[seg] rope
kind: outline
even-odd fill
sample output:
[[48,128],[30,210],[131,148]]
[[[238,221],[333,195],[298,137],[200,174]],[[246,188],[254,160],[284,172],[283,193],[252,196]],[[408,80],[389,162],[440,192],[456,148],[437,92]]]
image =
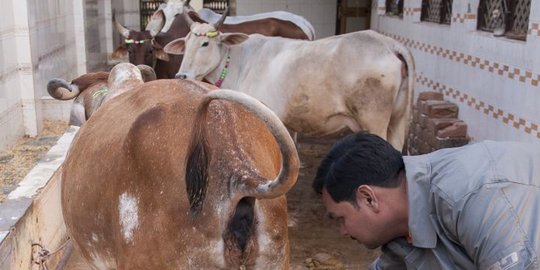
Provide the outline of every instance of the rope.
[[[38,252],[38,257],[36,258],[32,258],[32,260],[34,263],[39,265],[39,269],[42,270],[48,270],[47,262],[50,258],[52,256],[57,253],[61,250],[65,248],[70,242],[71,238],[68,238],[62,245],[52,252],[51,252],[42,245],[38,243],[34,243],[32,244],[32,248],[36,246],[37,246],[41,249]],[[32,257],[35,255],[33,254],[32,253]]]

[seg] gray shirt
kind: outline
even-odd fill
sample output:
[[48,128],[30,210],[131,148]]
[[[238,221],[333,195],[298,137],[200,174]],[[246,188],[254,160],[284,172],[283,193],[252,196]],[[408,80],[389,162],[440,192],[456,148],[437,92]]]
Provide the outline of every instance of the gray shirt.
[[487,141],[458,148],[444,149],[425,155],[404,157],[408,186],[409,208],[409,228],[412,239],[412,245],[403,238],[395,239],[382,247],[383,254],[371,265],[370,269],[517,269],[540,269],[540,144],[531,144]]

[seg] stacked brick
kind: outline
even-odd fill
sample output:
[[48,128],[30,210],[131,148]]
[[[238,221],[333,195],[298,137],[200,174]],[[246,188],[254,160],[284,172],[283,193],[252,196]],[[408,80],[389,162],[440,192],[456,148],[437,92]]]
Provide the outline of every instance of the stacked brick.
[[413,109],[413,122],[410,129],[408,141],[408,154],[413,155],[424,154],[432,152],[439,149],[462,146],[467,144],[470,140],[467,134],[467,124],[458,118],[458,108],[456,104],[444,100],[442,93],[436,92],[422,92],[419,95],[416,105]]

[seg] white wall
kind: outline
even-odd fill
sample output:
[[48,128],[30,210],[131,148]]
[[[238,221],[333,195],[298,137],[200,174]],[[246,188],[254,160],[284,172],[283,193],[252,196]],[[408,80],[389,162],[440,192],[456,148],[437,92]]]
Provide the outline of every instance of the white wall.
[[81,4],[82,0],[69,1],[41,0],[28,0],[28,20],[30,35],[30,48],[27,52],[32,54],[33,76],[33,84],[36,95],[35,104],[44,119],[64,120],[68,118],[71,102],[67,101],[58,101],[51,98],[46,91],[46,85],[51,78],[63,78],[69,80],[81,74],[86,72],[86,56],[84,50],[84,20]]
[[16,90],[21,89],[21,75],[23,67],[29,68],[30,64],[29,58],[25,63],[19,58],[18,42],[28,38],[28,28],[24,25],[20,25],[20,20],[16,20],[15,15],[15,8],[16,0],[12,0],[4,3],[0,13],[3,23],[0,24],[0,55],[0,150],[11,144],[24,133],[24,126],[19,123],[23,123],[23,112],[22,107],[21,92]]
[[111,0],[83,0],[85,17],[84,15],[85,28],[87,67],[87,71],[92,71],[103,70],[107,65],[107,60],[113,50],[112,37],[112,11]]
[[467,122],[472,139],[477,141],[486,139],[540,142],[540,35],[540,0],[532,0],[527,41],[514,40],[503,37],[495,37],[490,33],[476,30],[476,24],[478,0],[466,1],[454,1],[451,26],[420,21],[421,0],[405,0],[403,19],[384,15],[384,0],[376,0],[373,5],[372,28],[404,43],[412,52],[415,58],[417,71],[416,84],[416,93],[424,91],[441,91],[447,100],[454,102],[459,106],[459,117]]
[[[0,15],[2,19],[0,26],[0,150],[7,148],[23,135],[36,136],[41,132],[43,119],[68,119],[71,102],[54,100],[46,93],[46,83],[53,78],[62,78],[69,81],[87,71],[86,43],[83,4],[83,0],[4,0]],[[100,44],[98,48],[99,52],[112,46]]]
[[312,24],[315,30],[317,39],[334,35],[335,33],[336,16],[337,0],[272,0],[237,0],[237,6],[236,15],[251,15],[257,13],[275,11],[287,11],[304,17]]

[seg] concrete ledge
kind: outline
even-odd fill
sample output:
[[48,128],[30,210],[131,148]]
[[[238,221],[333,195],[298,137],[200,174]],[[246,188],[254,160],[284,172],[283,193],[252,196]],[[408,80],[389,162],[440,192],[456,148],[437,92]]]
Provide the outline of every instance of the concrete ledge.
[[41,191],[47,184],[64,160],[73,139],[80,127],[71,126],[58,141],[38,163],[25,177],[18,185],[16,189],[9,194],[7,200],[0,204],[0,247],[4,244],[4,240],[9,236],[11,230],[16,227],[20,220],[28,211],[33,204],[34,199],[38,196]]

